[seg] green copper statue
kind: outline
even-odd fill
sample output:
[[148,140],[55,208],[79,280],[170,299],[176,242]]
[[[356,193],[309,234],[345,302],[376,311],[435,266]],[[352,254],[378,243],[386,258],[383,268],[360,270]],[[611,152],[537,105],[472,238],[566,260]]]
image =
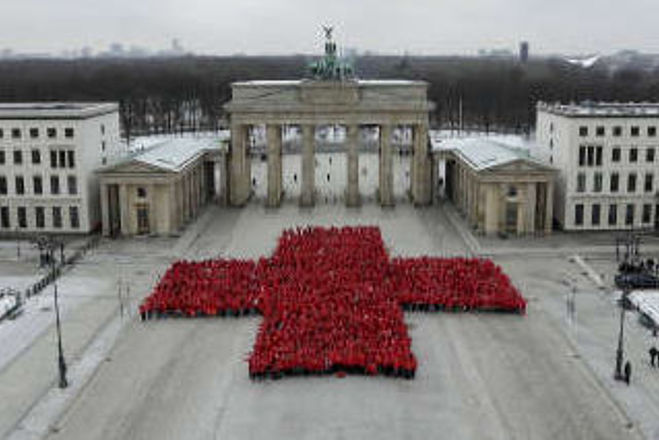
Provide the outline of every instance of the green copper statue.
[[353,66],[348,62],[337,57],[336,43],[332,39],[332,35],[333,27],[327,26],[322,26],[326,36],[325,49],[325,54],[323,58],[311,64],[310,71],[314,79],[321,80],[340,81],[352,78],[354,74]]

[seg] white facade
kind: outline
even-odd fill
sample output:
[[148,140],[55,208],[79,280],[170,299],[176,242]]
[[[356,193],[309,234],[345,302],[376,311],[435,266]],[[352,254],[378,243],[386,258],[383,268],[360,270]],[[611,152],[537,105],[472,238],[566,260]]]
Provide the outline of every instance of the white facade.
[[537,145],[536,155],[545,162],[559,169],[554,196],[554,216],[565,230],[608,230],[657,228],[659,169],[659,104],[626,104],[592,103],[577,105],[564,105],[539,103],[537,109],[536,137]]
[[49,232],[60,233],[87,233],[100,226],[100,209],[98,179],[93,170],[109,162],[122,153],[119,130],[118,105],[113,103],[31,103],[27,104],[0,104],[0,233],[14,232],[31,233]]

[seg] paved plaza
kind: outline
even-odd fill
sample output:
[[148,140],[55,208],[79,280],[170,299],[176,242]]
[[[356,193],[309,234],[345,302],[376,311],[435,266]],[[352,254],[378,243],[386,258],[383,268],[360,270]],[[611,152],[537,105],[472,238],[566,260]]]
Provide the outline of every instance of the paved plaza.
[[[148,294],[158,277],[175,258],[256,257],[270,254],[283,228],[299,225],[336,225],[363,224],[380,226],[390,256],[440,255],[465,255],[473,253],[449,207],[436,206],[418,210],[405,203],[388,210],[369,204],[351,210],[339,204],[321,204],[312,209],[301,209],[289,201],[281,208],[271,211],[254,202],[241,210],[210,207],[181,237],[106,241],[58,281],[63,300],[65,349],[76,392],[58,402],[56,387],[56,356],[49,288],[31,314],[0,324],[0,338],[9,347],[9,330],[17,335],[33,326],[17,349],[2,351],[0,382],[4,402],[0,414],[0,435],[10,438],[98,439],[323,438],[359,438],[536,439],[576,438],[611,439],[655,437],[657,409],[650,391],[659,388],[659,371],[652,371],[645,352],[650,335],[630,314],[627,321],[627,342],[634,369],[631,387],[611,380],[619,314],[611,293],[598,289],[567,256],[569,240],[530,258],[507,242],[495,257],[529,301],[527,316],[479,313],[464,314],[407,312],[405,318],[419,364],[415,380],[353,376],[301,377],[255,383],[248,378],[246,359],[253,345],[260,317],[243,318],[171,319],[141,323],[134,313],[138,300]],[[76,366],[82,363],[110,323],[120,323],[120,329],[88,376],[76,377]],[[576,317],[568,319],[565,312],[566,274],[579,280]],[[124,298],[124,307],[133,314],[121,316],[117,288],[119,280],[130,285],[129,298]],[[599,273],[613,263],[602,256],[585,260]],[[482,244],[481,252],[495,254],[492,243],[471,238]],[[3,271],[15,267],[9,252],[0,267]]]

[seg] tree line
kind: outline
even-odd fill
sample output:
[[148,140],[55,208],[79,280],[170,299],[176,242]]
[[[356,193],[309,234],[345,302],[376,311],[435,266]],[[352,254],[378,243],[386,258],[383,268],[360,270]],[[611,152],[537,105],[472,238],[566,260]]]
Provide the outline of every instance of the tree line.
[[[232,97],[230,85],[233,81],[260,79],[296,79],[306,76],[311,57],[303,56],[249,57],[244,56],[220,57],[188,56],[177,58],[113,59],[75,59],[7,60],[0,62],[0,102],[55,101],[115,101],[120,103],[120,117],[124,135],[204,130],[218,130],[225,119],[222,105]],[[394,78],[424,80],[429,83],[428,98],[437,105],[431,116],[431,123],[435,128],[454,129],[463,128],[493,131],[531,132],[535,119],[535,105],[539,100],[552,102],[609,101],[628,102],[659,101],[659,68],[624,66],[613,67],[602,61],[587,69],[558,58],[536,58],[522,64],[514,58],[475,57],[359,56],[354,61],[356,74],[362,78]]]

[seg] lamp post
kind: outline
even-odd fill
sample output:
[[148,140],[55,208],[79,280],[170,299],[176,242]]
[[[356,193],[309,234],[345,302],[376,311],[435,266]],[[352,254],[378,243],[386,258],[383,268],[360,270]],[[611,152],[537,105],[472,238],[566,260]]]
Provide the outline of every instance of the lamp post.
[[50,256],[51,269],[51,273],[53,277],[54,295],[54,303],[56,315],[56,330],[58,342],[58,359],[59,381],[59,387],[63,389],[68,387],[68,382],[66,377],[67,367],[63,352],[60,315],[58,293],[55,271],[55,264],[54,251],[57,244],[51,239],[48,243],[48,248]]
[[624,337],[624,320],[626,308],[626,303],[628,295],[630,292],[629,284],[625,283],[623,287],[621,301],[620,325],[619,329],[618,346],[616,352],[616,362],[614,374],[614,379],[619,380],[624,380],[624,375],[622,369],[623,369],[624,353],[623,343]]

